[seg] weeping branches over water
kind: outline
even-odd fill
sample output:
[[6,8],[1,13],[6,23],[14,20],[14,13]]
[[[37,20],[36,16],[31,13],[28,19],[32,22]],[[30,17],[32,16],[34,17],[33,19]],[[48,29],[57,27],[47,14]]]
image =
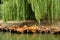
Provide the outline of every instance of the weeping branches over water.
[[17,20],[20,20],[18,19],[25,21],[25,0],[16,0],[17,12]]
[[47,5],[45,0],[29,0],[31,1],[31,5],[32,9],[35,13],[35,17],[38,22],[40,23],[40,19],[44,18],[45,16],[46,11],[46,7]]
[[57,21],[58,19],[58,15],[59,13],[60,14],[59,12],[58,14],[59,11],[59,7],[60,3],[59,5],[59,0],[55,0],[53,6],[54,11],[53,9],[54,16],[54,20]]
[[[3,0],[3,4],[2,7],[4,8],[2,10],[3,10],[3,14],[2,14],[3,15],[3,20],[5,20],[5,21],[9,21],[9,20],[22,20],[25,21],[27,15],[26,15],[26,11],[29,11],[27,10],[27,0]],[[26,16],[25,16],[26,15]]]
[[[30,15],[32,15],[32,17],[31,18],[35,16],[35,18],[39,24],[40,24],[41,21],[40,21],[41,19],[45,19],[47,15],[47,18],[49,23],[50,22],[53,23],[54,21],[57,21],[59,18],[58,17],[60,16],[60,11],[59,11],[60,9],[59,8],[60,8],[59,4],[60,5],[60,3],[59,0],[2,0],[3,1],[3,4],[2,4],[2,11],[4,12],[2,13],[2,17],[4,21],[9,21],[9,20],[17,20],[17,21],[20,21],[21,20],[25,21],[25,20],[30,18]],[[33,12],[33,15],[32,15]],[[31,5],[29,6],[29,5]],[[33,16],[33,15],[35,15]],[[30,6],[31,6],[31,7]]]
[[59,5],[58,0],[47,0],[47,8],[48,18],[48,22],[54,23],[53,22],[58,20],[58,15]]
[[58,14],[59,10],[58,12],[59,8],[59,0],[30,0],[32,9],[35,13],[35,17],[38,22],[40,23],[40,19],[44,19],[45,18],[45,14],[46,15],[48,19],[48,24],[49,22],[53,23],[53,22],[58,20],[58,16],[59,12]]
[[[4,21],[8,21],[13,19],[14,21],[14,16],[16,11],[13,9],[16,9],[14,2],[11,0],[3,0],[2,8],[3,14],[2,12],[3,19]],[[13,16],[13,17],[12,18],[12,16]]]
[[0,19],[2,19],[2,15],[1,14],[2,14],[1,10],[2,12],[1,8],[1,4],[0,3]]

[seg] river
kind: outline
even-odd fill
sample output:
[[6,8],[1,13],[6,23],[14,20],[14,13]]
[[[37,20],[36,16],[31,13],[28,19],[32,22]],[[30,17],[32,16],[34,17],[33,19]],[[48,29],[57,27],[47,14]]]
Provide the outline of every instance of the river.
[[38,33],[34,34],[19,34],[6,32],[0,32],[0,40],[60,40],[60,35],[48,34],[36,34]]

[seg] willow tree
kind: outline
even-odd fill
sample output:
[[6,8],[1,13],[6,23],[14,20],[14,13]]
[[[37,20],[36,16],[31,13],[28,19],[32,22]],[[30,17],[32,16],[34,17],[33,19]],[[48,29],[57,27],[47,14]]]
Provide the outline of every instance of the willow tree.
[[26,1],[28,0],[3,0],[3,6],[2,4],[3,9],[2,7],[3,12],[2,17],[3,15],[3,20],[7,21],[12,20],[21,20],[25,21],[26,17],[27,6],[27,2]]
[[25,4],[24,0],[16,0],[17,12],[17,19],[18,21],[21,17],[22,20],[25,20],[25,10],[24,12],[25,8]]
[[[33,17],[34,18],[34,16],[35,16],[35,18],[36,18],[37,22],[40,24],[41,21],[40,21],[41,19],[45,19],[46,18],[45,16],[47,16],[48,19],[48,22],[50,22],[53,23],[54,21],[58,20],[58,17],[60,13],[59,13],[60,11],[59,11],[60,9],[59,8],[60,8],[60,6],[59,6],[60,4],[59,4],[60,3],[59,0],[2,0],[3,4],[2,4],[2,11],[3,13],[2,13],[2,17],[4,21],[9,21],[9,20],[18,20],[18,21],[21,21],[21,20],[25,21],[26,19],[29,19],[31,14],[32,15],[31,19]],[[29,5],[31,5],[29,6]],[[30,6],[32,6],[30,7]],[[33,15],[35,15],[33,16]],[[33,14],[32,14],[33,13]]]
[[2,19],[2,15],[1,4],[0,5],[0,19]]
[[58,17],[59,12],[58,14],[59,10],[59,7],[60,3],[59,5],[59,0],[54,0],[53,2],[53,4],[54,2],[53,7],[54,19],[56,22],[59,18]]
[[57,21],[58,17],[58,4],[59,6],[58,0],[47,0],[47,8],[48,18],[48,22],[54,23],[52,22]]
[[52,0],[51,12],[52,20],[52,24],[53,22],[53,21],[57,21],[58,17],[58,11],[57,13],[58,9],[58,0]]
[[57,7],[58,5],[57,9],[58,7],[57,13],[58,11],[58,19],[60,19],[60,0],[58,0],[58,4]]
[[30,0],[32,9],[35,14],[35,17],[39,24],[40,24],[40,19],[44,18],[45,16],[47,4],[46,5],[46,0]]

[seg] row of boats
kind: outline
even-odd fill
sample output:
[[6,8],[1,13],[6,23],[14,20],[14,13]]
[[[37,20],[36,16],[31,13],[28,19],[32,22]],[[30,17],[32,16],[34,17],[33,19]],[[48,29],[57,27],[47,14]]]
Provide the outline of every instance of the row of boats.
[[34,25],[29,27],[26,25],[25,25],[22,27],[15,25],[11,25],[13,26],[0,26],[0,31],[2,31],[7,32],[5,31],[16,33],[60,33],[60,27],[53,27],[47,26],[49,27],[45,26],[38,26]]

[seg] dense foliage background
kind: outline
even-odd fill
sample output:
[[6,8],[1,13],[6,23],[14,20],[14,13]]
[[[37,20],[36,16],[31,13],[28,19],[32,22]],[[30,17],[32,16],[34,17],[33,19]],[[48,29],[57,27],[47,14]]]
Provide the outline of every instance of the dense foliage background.
[[37,20],[38,23],[41,23],[41,20],[47,20],[48,22],[49,24],[49,22],[53,23],[54,21],[58,21],[60,18],[60,0],[1,0],[0,3],[1,3],[0,6],[0,19],[2,19],[4,21],[15,20],[19,21],[24,20],[22,21],[29,20]]

